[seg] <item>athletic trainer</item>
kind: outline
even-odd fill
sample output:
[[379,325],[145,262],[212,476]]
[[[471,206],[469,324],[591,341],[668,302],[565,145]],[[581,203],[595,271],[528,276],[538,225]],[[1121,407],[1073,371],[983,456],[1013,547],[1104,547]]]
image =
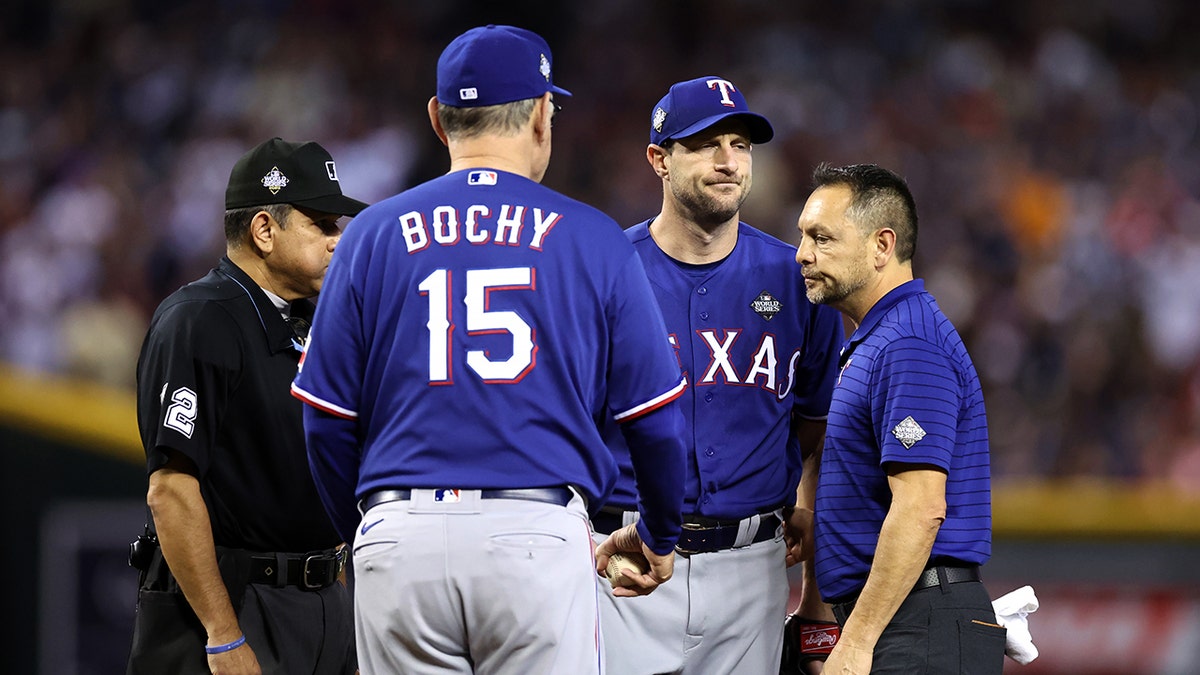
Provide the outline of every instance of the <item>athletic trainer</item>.
[[567,91],[554,85],[552,55],[544,39],[525,29],[495,25],[470,29],[451,42],[438,59],[436,96],[427,105],[433,129],[449,150],[451,172],[370,207],[349,224],[331,266],[295,395],[311,405],[304,414],[312,469],[326,506],[343,536],[354,538],[356,621],[360,662],[366,673],[598,673],[602,671],[594,558],[586,518],[610,492],[618,469],[599,432],[598,421],[613,416],[628,440],[642,493],[639,523],[624,533],[638,539],[652,569],[636,578],[638,592],[647,593],[670,577],[680,522],[683,471],[682,420],[677,401],[685,386],[640,259],[616,223],[598,211],[539,185],[550,159],[553,117]]
[[[651,111],[647,160],[663,186],[661,213],[626,231],[649,275],[689,387],[682,401],[686,423],[684,438],[688,453],[684,529],[677,546],[676,579],[652,596],[631,602],[616,598],[605,581],[602,615],[608,661],[614,673],[778,673],[789,586],[786,571],[788,550],[781,527],[784,508],[802,505],[791,514],[794,562],[812,553],[801,545],[811,525],[813,486],[842,328],[837,312],[807,302],[793,247],[738,220],[740,208],[752,188],[752,148],[772,139],[773,129],[766,118],[750,111],[739,87],[725,78],[711,76],[675,83]],[[597,533],[602,536],[638,517],[633,507],[648,487],[635,478],[623,438],[611,438],[624,469],[612,500],[592,520]],[[802,456],[813,469],[800,494]],[[819,605],[819,596],[809,583],[810,604]],[[604,553],[613,545],[605,541],[597,551]]]
[[796,258],[803,271],[809,300],[837,308],[856,327],[840,354],[840,370],[830,410],[816,503],[816,571],[822,596],[831,603],[843,634],[824,666],[830,673],[1001,673],[1007,631],[998,624],[979,572],[991,552],[990,474],[987,422],[980,382],[959,334],[912,271],[918,224],[915,202],[906,183],[895,173],[874,165],[820,166],[813,173],[815,188],[797,222],[801,238]]

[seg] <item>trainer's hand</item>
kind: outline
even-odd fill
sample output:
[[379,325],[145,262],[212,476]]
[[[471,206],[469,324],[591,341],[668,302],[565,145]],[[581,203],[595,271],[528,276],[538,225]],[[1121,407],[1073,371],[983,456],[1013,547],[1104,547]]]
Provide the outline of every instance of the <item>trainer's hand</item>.
[[823,671],[823,675],[870,675],[873,663],[873,650],[856,647],[839,641],[825,662]]
[[787,546],[786,563],[789,567],[808,559],[812,558],[814,549],[813,528],[814,513],[811,509],[800,507],[787,507],[784,512],[784,538]]
[[632,597],[650,594],[659,585],[670,579],[673,573],[674,551],[661,555],[655,553],[642,542],[635,523],[623,527],[615,531],[595,549],[597,575],[604,576],[611,555],[618,552],[627,553],[639,553],[645,557],[650,567],[646,574],[636,574],[626,573],[626,577],[633,584],[612,589],[613,595],[620,597]]
[[262,670],[252,649],[248,642],[235,649],[218,654],[211,654],[207,656],[209,668],[214,675],[261,675]]

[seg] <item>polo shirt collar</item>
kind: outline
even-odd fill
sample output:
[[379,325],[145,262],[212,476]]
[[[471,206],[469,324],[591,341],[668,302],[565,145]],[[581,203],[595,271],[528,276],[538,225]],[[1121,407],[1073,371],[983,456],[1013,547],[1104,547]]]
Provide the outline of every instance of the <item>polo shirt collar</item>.
[[925,292],[924,279],[913,279],[898,286],[887,293],[869,309],[862,322],[850,337],[845,342],[840,352],[839,365],[844,365],[845,361],[858,345],[868,337],[888,311],[906,298]]
[[292,348],[292,329],[282,317],[279,310],[259,285],[227,257],[223,255],[217,268],[244,290],[253,303],[260,323],[266,336],[270,350],[273,353]]

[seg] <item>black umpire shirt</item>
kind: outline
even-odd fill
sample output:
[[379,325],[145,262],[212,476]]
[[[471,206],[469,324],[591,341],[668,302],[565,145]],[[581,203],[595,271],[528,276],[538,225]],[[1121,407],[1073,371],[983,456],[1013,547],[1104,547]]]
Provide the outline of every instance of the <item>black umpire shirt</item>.
[[[302,403],[289,394],[301,354],[292,329],[259,286],[225,256],[211,273],[171,294],[156,310],[139,357],[137,383],[139,427],[147,457],[148,475],[167,462],[167,448],[185,454],[197,467],[201,493],[207,506],[216,545],[265,552],[305,552],[331,548],[340,543],[318,497],[307,462],[302,425]],[[293,316],[306,312],[311,319],[312,303],[293,302]]]

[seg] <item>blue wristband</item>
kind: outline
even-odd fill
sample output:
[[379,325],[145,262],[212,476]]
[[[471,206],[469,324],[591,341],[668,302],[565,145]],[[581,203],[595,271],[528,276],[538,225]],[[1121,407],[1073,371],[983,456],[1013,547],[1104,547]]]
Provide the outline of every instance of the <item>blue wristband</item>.
[[224,653],[235,649],[243,645],[247,641],[244,634],[237,639],[229,643],[223,645],[207,646],[205,648],[206,653],[210,655]]

